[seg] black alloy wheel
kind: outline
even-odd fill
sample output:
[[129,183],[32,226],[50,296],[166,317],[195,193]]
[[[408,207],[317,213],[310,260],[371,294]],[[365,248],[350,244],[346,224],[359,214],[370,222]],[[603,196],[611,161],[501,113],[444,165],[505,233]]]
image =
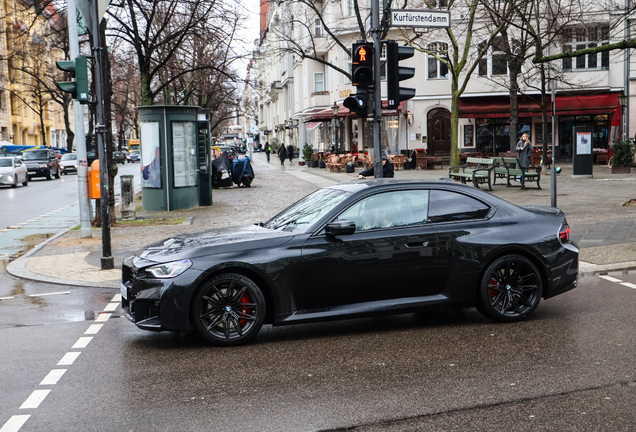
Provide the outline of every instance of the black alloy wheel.
[[542,280],[539,270],[529,259],[520,255],[507,255],[499,258],[489,265],[485,272],[481,283],[478,302],[480,311],[494,320],[502,322],[514,322],[522,320],[533,312],[539,304],[542,294]]
[[257,334],[263,324],[265,316],[265,301],[262,292],[254,282],[245,276],[233,273],[226,273],[214,277],[202,285],[194,294],[191,312],[193,324],[197,330],[205,339],[213,344],[221,346],[231,346],[243,344]]
[[46,179],[48,180],[52,180],[53,176],[52,178],[52,173],[50,167],[47,171],[46,175]]

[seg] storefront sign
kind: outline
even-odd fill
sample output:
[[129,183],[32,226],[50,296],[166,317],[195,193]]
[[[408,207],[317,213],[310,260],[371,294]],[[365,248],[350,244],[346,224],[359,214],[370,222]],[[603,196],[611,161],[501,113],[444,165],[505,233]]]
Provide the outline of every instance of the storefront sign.
[[350,96],[353,92],[350,88],[349,90],[345,90],[339,91],[339,97],[344,98]]
[[449,11],[416,10],[403,10],[390,10],[390,26],[397,27],[424,27],[445,28],[449,28],[451,19]]

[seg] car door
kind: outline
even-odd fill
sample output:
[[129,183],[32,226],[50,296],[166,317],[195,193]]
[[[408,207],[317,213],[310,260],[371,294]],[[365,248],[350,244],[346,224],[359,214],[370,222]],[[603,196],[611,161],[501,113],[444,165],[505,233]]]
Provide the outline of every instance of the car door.
[[438,240],[436,230],[427,224],[428,190],[399,190],[375,194],[361,199],[340,214],[336,219],[353,221],[356,225],[355,234],[336,236],[327,235],[322,231],[307,239],[302,248],[303,267],[307,304],[310,309],[333,307],[364,302],[426,296],[432,292],[436,276]]
[[439,253],[438,282],[435,293],[439,294],[446,286],[450,279],[467,282],[473,279],[461,275],[475,275],[481,271],[481,259],[488,248],[489,234],[500,229],[495,222],[488,219],[491,214],[491,207],[479,199],[457,191],[432,189],[430,193],[429,208],[429,223],[437,231],[439,238]]
[[25,182],[26,180],[27,174],[27,170],[24,164],[18,159],[14,159],[15,175],[18,183],[19,182]]

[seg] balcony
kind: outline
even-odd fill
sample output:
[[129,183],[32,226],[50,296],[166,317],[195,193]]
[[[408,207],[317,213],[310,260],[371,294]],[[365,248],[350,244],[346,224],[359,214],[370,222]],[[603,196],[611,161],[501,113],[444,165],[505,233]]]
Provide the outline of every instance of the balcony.
[[310,105],[315,107],[316,106],[328,106],[331,104],[330,97],[331,99],[330,92],[328,91],[321,91],[319,92],[313,92],[311,95],[311,100]]

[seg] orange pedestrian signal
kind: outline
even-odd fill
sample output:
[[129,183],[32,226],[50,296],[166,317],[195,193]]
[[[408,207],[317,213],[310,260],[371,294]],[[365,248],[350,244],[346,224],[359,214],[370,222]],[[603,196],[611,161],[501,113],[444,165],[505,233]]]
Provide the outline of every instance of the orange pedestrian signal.
[[373,45],[368,43],[363,44],[354,44],[354,51],[353,64],[357,64],[372,65],[373,51]]

